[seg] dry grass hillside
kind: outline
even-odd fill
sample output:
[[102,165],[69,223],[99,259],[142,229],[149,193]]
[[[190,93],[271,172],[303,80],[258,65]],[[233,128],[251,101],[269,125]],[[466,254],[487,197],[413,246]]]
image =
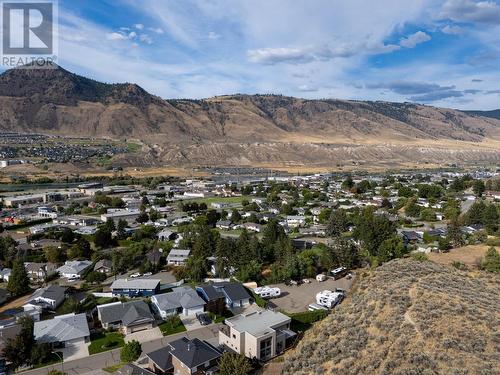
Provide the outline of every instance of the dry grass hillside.
[[344,304],[307,334],[296,350],[285,358],[284,374],[350,374],[408,375],[446,374],[455,375],[476,374],[480,375],[499,374],[500,368],[500,276],[487,273],[468,274],[430,262],[420,262],[408,259],[401,259],[387,263],[359,280],[356,290]]
[[200,165],[251,165],[270,164],[274,166],[298,165],[319,166],[385,163],[390,165],[403,164],[417,160],[422,163],[431,163],[437,160],[443,163],[500,163],[500,119],[446,109],[407,103],[371,102],[321,99],[311,100],[273,95],[236,95],[215,97],[203,100],[166,100],[153,96],[135,84],[105,84],[76,75],[59,67],[52,70],[13,69],[0,74],[0,131],[36,132],[70,136],[106,137],[116,139],[138,139],[153,147],[156,153],[149,158],[144,153],[143,165],[166,164],[173,166]]

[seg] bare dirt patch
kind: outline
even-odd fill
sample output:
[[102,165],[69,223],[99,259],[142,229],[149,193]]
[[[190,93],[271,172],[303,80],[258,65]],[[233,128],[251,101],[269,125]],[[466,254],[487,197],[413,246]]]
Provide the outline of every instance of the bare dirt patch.
[[484,245],[470,245],[450,250],[450,252],[446,253],[432,253],[428,254],[429,259],[437,263],[445,265],[450,265],[454,262],[461,262],[470,267],[476,267],[480,263],[489,247],[490,246]]

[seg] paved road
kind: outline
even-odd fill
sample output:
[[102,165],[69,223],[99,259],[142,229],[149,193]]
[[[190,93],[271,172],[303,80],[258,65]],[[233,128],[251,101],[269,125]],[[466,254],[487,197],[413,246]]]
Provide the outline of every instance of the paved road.
[[[83,358],[66,362],[61,367],[61,364],[49,366],[37,369],[22,372],[22,375],[46,375],[50,370],[55,369],[62,371],[64,366],[64,372],[70,375],[84,374],[120,363],[120,349],[113,350],[93,355]],[[143,352],[146,353],[163,347],[170,342],[185,336],[191,339],[196,338],[207,340],[212,339],[218,336],[220,324],[214,324],[212,325],[188,332],[181,333],[164,337],[153,341],[142,343]]]

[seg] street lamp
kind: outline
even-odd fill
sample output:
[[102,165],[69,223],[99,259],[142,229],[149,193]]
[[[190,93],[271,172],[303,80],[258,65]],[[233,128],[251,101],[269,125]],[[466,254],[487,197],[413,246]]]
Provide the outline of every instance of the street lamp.
[[58,356],[58,357],[61,361],[61,366],[63,374],[64,374],[64,362],[63,357],[58,353],[60,352],[52,351],[52,353],[53,353]]

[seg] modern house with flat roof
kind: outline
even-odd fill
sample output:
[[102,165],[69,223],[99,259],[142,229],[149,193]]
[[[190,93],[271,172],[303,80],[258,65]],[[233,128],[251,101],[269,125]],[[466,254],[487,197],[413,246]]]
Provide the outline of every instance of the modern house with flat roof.
[[123,296],[128,297],[136,297],[151,296],[157,294],[160,290],[160,279],[149,279],[137,278],[135,279],[118,279],[114,281],[110,287],[112,294],[117,297]]
[[255,358],[263,361],[268,360],[283,352],[296,334],[290,329],[291,318],[281,313],[268,310],[260,310],[251,313],[238,315],[225,320],[226,326],[223,326],[219,332],[219,343],[236,352],[242,354],[251,359]]

